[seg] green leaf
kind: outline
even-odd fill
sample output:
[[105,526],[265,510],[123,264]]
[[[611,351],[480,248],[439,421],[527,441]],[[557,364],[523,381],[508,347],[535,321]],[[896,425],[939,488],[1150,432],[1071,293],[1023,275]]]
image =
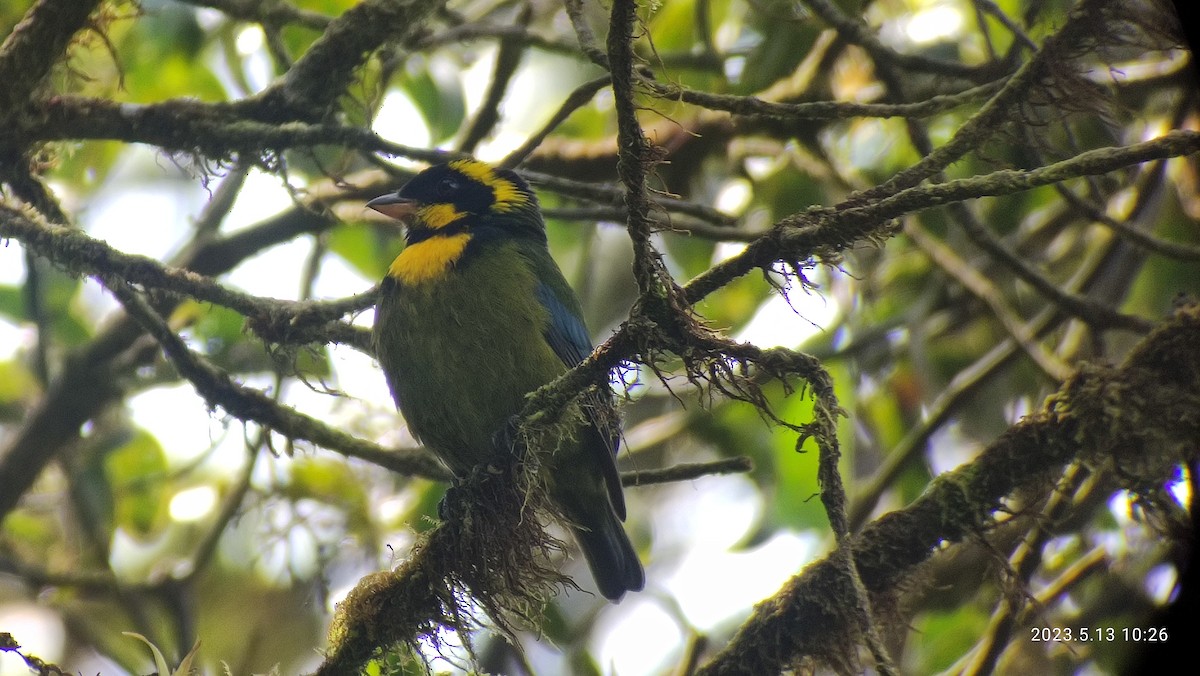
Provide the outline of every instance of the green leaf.
[[228,308],[190,300],[179,305],[171,315],[172,326],[187,326],[196,343],[193,347],[207,355],[215,364],[228,371],[239,373],[268,372],[276,370],[276,363],[260,341],[246,333],[244,329],[245,320],[242,315]]
[[[801,448],[797,449],[798,433],[781,426],[773,426],[772,431],[773,445],[777,463],[776,500],[776,515],[782,524],[798,529],[828,529],[828,521],[823,505],[819,499],[820,487],[817,477],[820,455],[814,439],[807,439]],[[813,405],[810,398],[796,393],[779,403],[780,394],[772,398],[772,403],[781,418],[793,423],[806,423],[811,421]]]
[[[1163,316],[1170,313],[1173,300],[1178,294],[1194,297],[1200,296],[1200,277],[1197,273],[1195,261],[1153,255],[1148,258],[1121,309],[1125,312],[1150,316]],[[1151,234],[1163,240],[1197,246],[1200,242],[1200,233],[1193,218],[1184,210],[1175,191],[1165,191],[1162,210],[1154,216],[1155,230]]]
[[741,31],[741,42],[752,42],[753,47],[746,56],[737,85],[737,93],[748,94],[765,89],[781,79],[793,75],[797,67],[808,55],[823,27],[818,21],[802,21],[794,8],[794,4],[785,0],[765,0],[762,12],[753,12],[747,19],[749,25]]
[[165,483],[167,468],[166,457],[158,440],[147,431],[139,429],[123,444],[105,456],[104,463],[105,474],[114,499],[114,524],[138,535],[148,535],[165,523],[167,512],[165,497]]
[[323,347],[307,346],[286,354],[294,355],[292,363],[282,365],[285,369],[289,367],[294,370],[296,374],[306,378],[328,378],[332,373],[332,367],[327,350]]
[[697,10],[695,0],[677,0],[672,2],[651,5],[652,15],[648,22],[655,49],[659,52],[690,52],[693,46],[698,44],[696,29],[695,13]]
[[120,142],[99,140],[76,143],[61,142],[48,147],[52,149],[50,163],[53,167],[53,175],[56,180],[80,190],[82,195],[86,195],[96,188],[104,184],[112,168],[125,148]]
[[10,512],[2,521],[4,539],[19,553],[28,550],[34,556],[39,552],[43,552],[57,544],[61,544],[61,533],[56,522],[41,514],[35,514],[28,510],[18,508]]
[[141,641],[151,649],[154,661],[156,672],[161,675],[171,674],[164,656],[160,650],[149,640],[144,636],[135,632],[122,632],[123,635],[131,637]]
[[[43,314],[48,321],[53,341],[68,346],[78,345],[91,337],[92,330],[76,307],[77,296],[81,286],[80,279],[71,276],[40,259],[36,266],[40,285]],[[19,322],[32,322],[24,292],[16,287],[4,286],[0,288],[0,313],[11,317]]]
[[123,67],[123,88],[131,101],[143,103],[156,102],[175,97],[189,97],[218,102],[226,98],[225,90],[201,56],[206,39],[193,11],[183,6],[164,4],[147,13],[138,20],[120,42],[119,51]]
[[921,637],[921,649],[908,652],[921,663],[912,665],[906,664],[906,671],[913,673],[939,673],[948,668],[971,649],[988,628],[988,616],[971,604],[950,612],[932,612],[923,614],[913,624],[915,635]]
[[25,313],[26,307],[23,292],[21,288],[10,285],[0,285],[0,314],[11,318],[18,321],[22,321],[26,319]]
[[368,533],[373,531],[373,521],[363,482],[350,466],[340,460],[328,458],[299,457],[294,459],[291,468],[291,482],[282,492],[296,500],[307,498],[337,506],[345,512],[349,531],[353,533]]
[[32,401],[40,392],[38,381],[31,371],[21,361],[15,360],[0,362],[0,417],[7,417],[4,413],[9,410],[19,410],[21,405]]
[[756,181],[753,187],[753,199],[755,204],[768,207],[771,211],[771,220],[777,220],[783,217],[803,210],[815,204],[823,203],[825,196],[820,184],[804,173],[798,171],[789,163],[785,162],[778,165],[778,170]]
[[403,249],[403,241],[397,228],[395,237],[388,237],[379,230],[360,223],[351,222],[337,227],[330,231],[327,241],[330,250],[368,278],[374,280],[382,279],[395,256]]
[[192,672],[192,664],[197,654],[201,644],[200,639],[197,639],[192,648],[184,657],[181,661],[179,667],[173,672],[171,676],[189,676]]
[[720,327],[729,334],[735,334],[753,319],[759,308],[774,292],[761,275],[753,274],[739,278],[699,302],[696,307],[699,314],[707,319],[711,326]]
[[667,237],[663,239],[665,253],[668,254],[668,263],[681,269],[683,275],[676,275],[684,279],[688,279],[697,275],[708,269],[712,262],[715,245],[714,241],[692,237]]
[[465,102],[460,79],[456,76],[438,68],[430,68],[428,63],[424,63],[420,66],[411,69],[400,79],[400,88],[406,94],[422,116],[429,130],[432,144],[438,144],[453,136],[459,129],[465,117]]

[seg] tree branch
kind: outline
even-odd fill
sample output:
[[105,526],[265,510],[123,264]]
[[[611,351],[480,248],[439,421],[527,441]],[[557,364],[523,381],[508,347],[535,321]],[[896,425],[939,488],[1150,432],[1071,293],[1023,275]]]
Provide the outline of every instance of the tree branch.
[[[33,409],[28,412],[19,429],[0,454],[0,520],[9,513],[60,449],[78,436],[80,427],[123,394],[126,375],[153,354],[153,342],[139,342],[144,335],[138,324],[127,317],[120,317],[88,342],[66,356],[57,376]],[[225,237],[193,241],[175,260],[175,266],[188,269],[202,275],[214,276],[226,272],[256,253],[303,233],[316,231],[328,227],[332,221],[323,208],[322,198],[318,197],[309,202],[285,211],[256,225]],[[0,218],[0,227],[16,222],[12,219]],[[21,214],[22,218],[33,219],[35,215]]]
[[861,20],[857,20],[845,14],[831,0],[803,0],[805,4],[824,21],[832,26],[845,38],[850,42],[859,45],[869,52],[876,61],[890,63],[907,70],[924,71],[946,77],[957,77],[979,81],[987,78],[993,68],[983,68],[968,66],[958,62],[941,60],[918,55],[900,53],[883,45]]
[[5,83],[0,89],[0,116],[6,117],[27,105],[37,87],[41,84],[54,64],[61,58],[73,36],[87,25],[88,18],[100,0],[37,0],[0,46],[0,82]]
[[235,104],[252,118],[264,121],[308,120],[314,121],[322,119],[336,99],[344,93],[352,81],[354,72],[365,63],[370,53],[387,42],[402,43],[416,35],[427,17],[443,4],[444,0],[363,0],[330,23],[319,38],[282,78],[255,97]]
[[934,116],[993,95],[1003,87],[1005,80],[1000,80],[970,88],[958,93],[937,95],[912,103],[864,103],[841,101],[817,101],[793,103],[767,101],[755,96],[744,96],[712,93],[642,78],[639,82],[658,98],[676,100],[710,110],[723,111],[740,117],[779,120],[791,122],[822,120],[843,120],[855,117],[888,118],[897,117],[912,118]]
[[300,302],[261,298],[230,289],[207,277],[186,269],[168,267],[149,257],[120,252],[80,231],[41,222],[32,214],[25,214],[0,203],[0,237],[16,239],[34,252],[80,275],[91,275],[122,279],[126,283],[189,297],[232,309],[247,317],[249,326],[257,329],[270,340],[281,343],[325,343],[329,335],[364,348],[364,343],[355,330],[337,326],[336,321],[347,314],[369,308],[375,303],[375,294],[370,292],[338,302]]
[[389,142],[368,129],[332,123],[282,122],[263,122],[248,118],[232,104],[200,102],[188,99],[174,99],[152,104],[139,105],[77,96],[59,96],[37,103],[37,119],[25,126],[25,140],[114,140],[158,146],[169,152],[193,153],[212,159],[239,157],[245,161],[290,149],[331,145],[431,162],[445,161],[447,153],[417,148]]
[[[1003,499],[1019,491],[1046,490],[1052,476],[1076,459],[1102,466],[1142,462],[1155,476],[1124,474],[1127,487],[1137,491],[1167,479],[1178,463],[1198,460],[1195,439],[1200,438],[1200,354],[1193,347],[1200,343],[1200,306],[1186,306],[1144,338],[1120,367],[1084,366],[1036,414],[1010,428],[972,463],[938,477],[914,503],[880,518],[848,542],[869,592],[886,597],[896,594],[898,583],[949,542],[957,542],[995,526],[993,515]],[[844,642],[856,626],[839,608],[852,607],[853,598],[835,552],[788,582],[775,596],[760,604],[728,645],[697,673],[704,675],[779,673],[808,655],[838,661],[844,659]]]
[[[692,280],[684,287],[690,302],[696,302],[732,280],[758,268],[767,268],[779,261],[804,260],[816,255],[831,256],[869,238],[887,235],[892,220],[908,213],[965,200],[1016,193],[1085,176],[1099,175],[1150,161],[1200,152],[1200,132],[1174,130],[1156,139],[1128,146],[1091,150],[1064,161],[1029,171],[1003,170],[979,176],[906,189],[872,203],[861,203],[861,193],[832,208],[817,206],[781,219],[766,236],[750,244],[745,251],[714,266]],[[1145,320],[1130,317],[1115,324],[1137,330],[1145,329]]]
[[188,349],[180,337],[173,332],[162,317],[122,279],[104,275],[100,279],[118,299],[129,313],[159,344],[183,377],[188,380],[211,407],[219,406],[240,420],[259,423],[291,439],[301,439],[348,456],[378,460],[383,453],[389,456],[388,466],[405,475],[447,480],[450,474],[429,453],[389,451],[329,426],[288,406],[279,404],[261,392],[233,382],[228,375]]

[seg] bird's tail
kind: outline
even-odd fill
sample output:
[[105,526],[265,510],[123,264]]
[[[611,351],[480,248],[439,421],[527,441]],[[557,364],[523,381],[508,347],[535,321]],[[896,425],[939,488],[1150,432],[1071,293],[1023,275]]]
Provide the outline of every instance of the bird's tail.
[[583,553],[601,594],[611,601],[619,601],[627,591],[641,591],[645,583],[644,572],[633,546],[616,515],[611,509],[598,510],[596,522],[577,525],[573,528],[578,543]]

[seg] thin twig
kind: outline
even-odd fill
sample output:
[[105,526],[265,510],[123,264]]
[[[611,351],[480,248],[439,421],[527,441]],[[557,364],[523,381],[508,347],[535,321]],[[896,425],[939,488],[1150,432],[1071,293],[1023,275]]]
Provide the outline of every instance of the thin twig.
[[22,110],[34,92],[64,53],[74,35],[86,26],[89,15],[100,4],[100,0],[39,0],[33,4],[0,45],[0,81],[5,83],[0,89],[0,117],[7,126],[9,116]]
[[831,0],[804,0],[804,4],[810,8],[823,20],[832,26],[849,41],[862,47],[873,56],[876,62],[893,64],[906,70],[924,71],[943,76],[952,76],[970,79],[977,78],[983,70],[957,62],[940,60],[917,54],[906,54],[898,52],[883,45],[862,21],[851,17],[843,12]]
[[284,405],[279,404],[260,391],[234,383],[229,376],[189,349],[152,307],[123,280],[105,276],[100,278],[126,309],[159,344],[183,377],[189,381],[210,406],[223,408],[240,420],[262,424],[289,438],[307,440],[317,445],[351,457],[376,458],[380,453],[392,456],[392,466],[402,470],[404,474],[446,480],[449,474],[430,454],[390,452],[372,443],[355,437]]
[[582,0],[564,0],[566,11],[576,35],[581,51],[594,63],[607,70],[609,69],[609,56],[599,46],[599,42],[587,21]]
[[1010,337],[1051,380],[1057,383],[1063,382],[1072,370],[1057,357],[1035,342],[1034,337],[1028,333],[1029,328],[1006,303],[999,290],[984,276],[960,257],[948,246],[925,231],[913,217],[905,221],[904,232],[935,264],[953,278],[973,295],[985,303]]
[[[467,154],[473,153],[476,146],[491,133],[500,119],[499,110],[504,97],[526,51],[525,45],[511,38],[501,39],[494,64],[492,76],[480,107],[468,125],[458,145],[458,151]],[[526,4],[515,22],[519,25],[527,24],[530,16],[530,7]]]
[[749,457],[739,456],[716,461],[693,463],[682,463],[655,470],[639,470],[621,473],[622,485],[630,487],[691,480],[705,476],[753,472],[753,462]]
[[1142,318],[1122,313],[1099,301],[1065,292],[1024,259],[1008,249],[1001,240],[976,219],[960,219],[960,224],[973,242],[1052,302],[1070,314],[1099,329],[1116,328],[1145,333],[1153,326],[1151,322]]
[[[1008,495],[1045,486],[1046,479],[1076,460],[1097,466],[1134,445],[1171,460],[1160,465],[1168,473],[1179,464],[1174,449],[1191,449],[1190,463],[1195,461],[1194,439],[1200,437],[1200,420],[1194,416],[1200,353],[1187,348],[1200,342],[1200,307],[1190,304],[1141,340],[1119,367],[1092,366],[1069,379],[1039,412],[1013,425],[973,461],[934,480],[919,498],[908,506],[879,518],[850,543],[867,588],[874,593],[886,593],[947,544],[973,537],[996,526],[994,512]],[[839,562],[832,556],[809,566],[771,598],[761,603],[721,652],[699,670],[699,674],[778,673],[807,655],[825,655],[848,629],[846,617],[829,614],[830,593],[846,593]],[[1132,387],[1140,394],[1125,398],[1126,407],[1111,407],[1108,397]],[[1174,447],[1150,440],[1166,429]],[[804,622],[804,618],[821,617],[822,622]]]
[[[302,302],[265,299],[238,291],[190,270],[164,266],[156,260],[146,256],[123,253],[81,231],[39,222],[34,215],[21,212],[0,203],[0,236],[16,238],[32,251],[70,269],[77,274],[102,275],[121,278],[124,282],[182,295],[229,308],[248,317],[251,327],[285,343],[289,334],[304,342],[309,338],[336,335],[339,339],[361,347],[362,343],[355,330],[347,325],[344,330],[328,324],[347,314],[363,310],[374,304],[376,296],[371,292],[340,301]],[[310,332],[321,325],[334,329],[334,333]]]
[[642,78],[640,83],[656,96],[664,99],[680,101],[707,109],[727,112],[740,117],[785,120],[790,122],[824,120],[839,120],[857,117],[890,118],[894,117],[911,118],[930,117],[991,96],[1004,86],[1005,80],[1000,80],[970,88],[958,93],[935,95],[914,103],[864,103],[840,101],[818,101],[798,103],[772,102],[753,96],[717,94]]
[[1008,561],[1012,579],[1008,582],[1016,588],[1003,595],[989,621],[989,626],[972,650],[973,657],[968,664],[964,673],[986,675],[993,672],[1001,654],[1010,641],[1014,630],[1019,627],[1017,623],[1027,606],[1027,588],[1030,580],[1041,564],[1043,549],[1050,538],[1055,534],[1054,527],[1072,505],[1072,497],[1079,484],[1087,474],[1087,470],[1077,462],[1068,466],[1042,511],[1041,517],[1028,532]]
[[518,166],[556,129],[569,118],[571,114],[591,101],[597,93],[610,84],[611,80],[607,75],[583,83],[570,93],[551,117],[538,131],[533,134],[519,147],[508,154],[504,159],[499,162],[499,166],[511,168]]

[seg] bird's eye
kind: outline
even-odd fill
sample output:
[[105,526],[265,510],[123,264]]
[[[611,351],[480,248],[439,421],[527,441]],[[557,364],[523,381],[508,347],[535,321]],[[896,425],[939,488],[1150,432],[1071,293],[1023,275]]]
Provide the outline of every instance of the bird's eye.
[[436,190],[439,198],[448,198],[453,196],[458,190],[460,186],[457,180],[451,177],[445,177],[438,184]]

